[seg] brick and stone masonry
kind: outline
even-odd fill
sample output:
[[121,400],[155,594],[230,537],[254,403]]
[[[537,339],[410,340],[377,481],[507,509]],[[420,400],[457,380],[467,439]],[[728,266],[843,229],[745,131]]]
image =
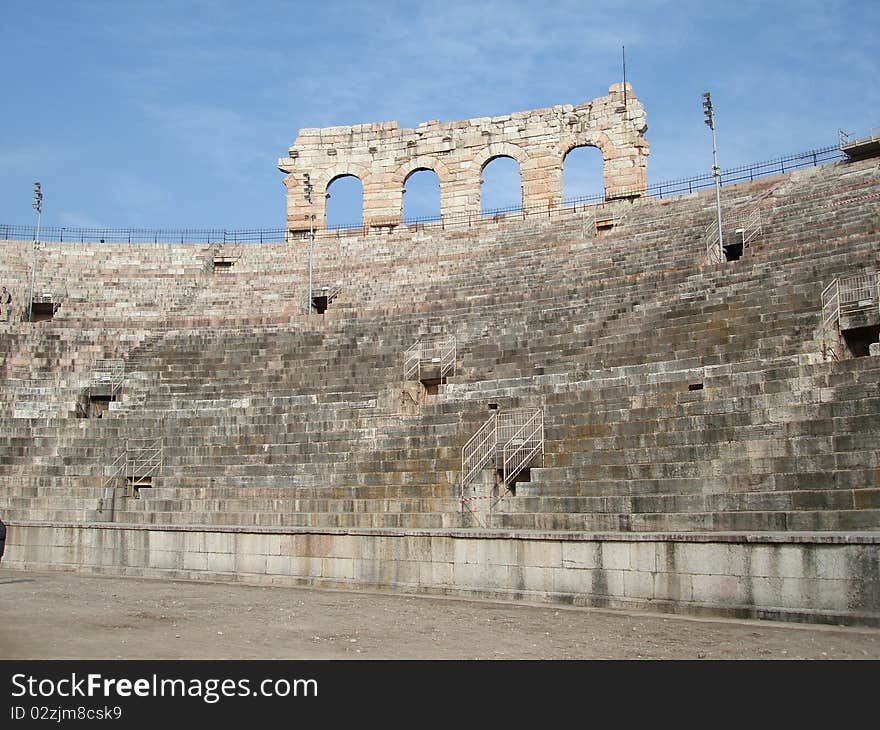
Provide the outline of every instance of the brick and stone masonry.
[[409,176],[419,170],[433,170],[439,177],[442,215],[451,218],[480,214],[480,190],[482,171],[489,162],[499,157],[510,157],[520,165],[523,207],[560,207],[563,197],[563,163],[568,152],[577,147],[592,146],[602,151],[605,194],[607,198],[636,197],[646,189],[649,144],[644,137],[647,127],[645,111],[629,84],[612,84],[607,95],[579,105],[561,105],[495,117],[488,117],[445,123],[435,120],[421,123],[416,129],[400,128],[396,121],[337,127],[301,129],[287,156],[277,161],[287,189],[287,229],[298,232],[309,230],[310,207],[304,191],[304,175],[308,173],[315,193],[313,203],[316,228],[326,228],[326,190],[335,179],[353,174],[363,184],[363,217],[365,227],[394,225],[402,221],[404,185]]

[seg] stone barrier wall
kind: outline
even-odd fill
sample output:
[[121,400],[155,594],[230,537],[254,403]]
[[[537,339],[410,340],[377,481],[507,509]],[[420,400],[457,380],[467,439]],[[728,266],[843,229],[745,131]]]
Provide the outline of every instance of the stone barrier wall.
[[385,530],[212,527],[11,523],[4,566],[25,570],[73,570],[82,572],[171,579],[232,581],[261,584],[390,589],[408,592],[700,614],[880,626],[880,534],[865,533],[785,534],[706,533],[631,534],[521,533],[485,530]]

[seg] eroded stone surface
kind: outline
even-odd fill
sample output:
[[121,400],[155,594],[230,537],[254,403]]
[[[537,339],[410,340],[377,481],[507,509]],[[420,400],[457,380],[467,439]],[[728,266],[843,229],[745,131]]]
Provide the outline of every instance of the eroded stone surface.
[[644,136],[647,126],[644,108],[627,83],[625,105],[623,84],[612,84],[608,95],[580,105],[562,105],[490,118],[486,117],[446,123],[435,120],[421,123],[416,129],[400,128],[397,122],[382,122],[351,126],[301,129],[287,157],[279,159],[278,168],[286,174],[288,228],[295,231],[309,230],[309,206],[304,189],[304,174],[308,173],[314,190],[313,210],[316,228],[326,228],[326,190],[339,176],[354,175],[363,183],[363,215],[365,227],[393,225],[402,220],[404,185],[411,173],[426,169],[435,171],[440,181],[441,215],[454,217],[480,214],[480,189],[482,170],[492,159],[507,156],[520,163],[523,207],[558,207],[562,202],[563,161],[570,150],[580,146],[596,146],[602,153],[604,164],[604,184],[607,198],[636,197],[646,188],[649,145]]

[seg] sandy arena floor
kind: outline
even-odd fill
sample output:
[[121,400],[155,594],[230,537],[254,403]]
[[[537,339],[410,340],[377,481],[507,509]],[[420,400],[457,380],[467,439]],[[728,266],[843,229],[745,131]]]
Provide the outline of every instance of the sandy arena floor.
[[58,572],[23,572],[0,569],[0,658],[133,659],[316,659],[320,658],[463,659],[880,659],[880,630],[748,621],[685,618],[632,612],[475,601],[390,594],[98,577]]

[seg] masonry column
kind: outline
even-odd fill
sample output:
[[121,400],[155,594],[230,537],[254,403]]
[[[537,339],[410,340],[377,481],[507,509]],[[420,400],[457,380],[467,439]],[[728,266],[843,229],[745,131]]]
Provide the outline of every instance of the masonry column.
[[604,181],[607,198],[636,197],[644,193],[647,187],[647,157],[649,153],[649,143],[643,138],[647,128],[646,116],[643,106],[633,92],[630,84],[626,83],[626,105],[624,105],[624,88],[622,82],[609,87],[609,96],[602,99],[605,103],[606,134],[611,142],[611,147],[603,148],[604,164]]

